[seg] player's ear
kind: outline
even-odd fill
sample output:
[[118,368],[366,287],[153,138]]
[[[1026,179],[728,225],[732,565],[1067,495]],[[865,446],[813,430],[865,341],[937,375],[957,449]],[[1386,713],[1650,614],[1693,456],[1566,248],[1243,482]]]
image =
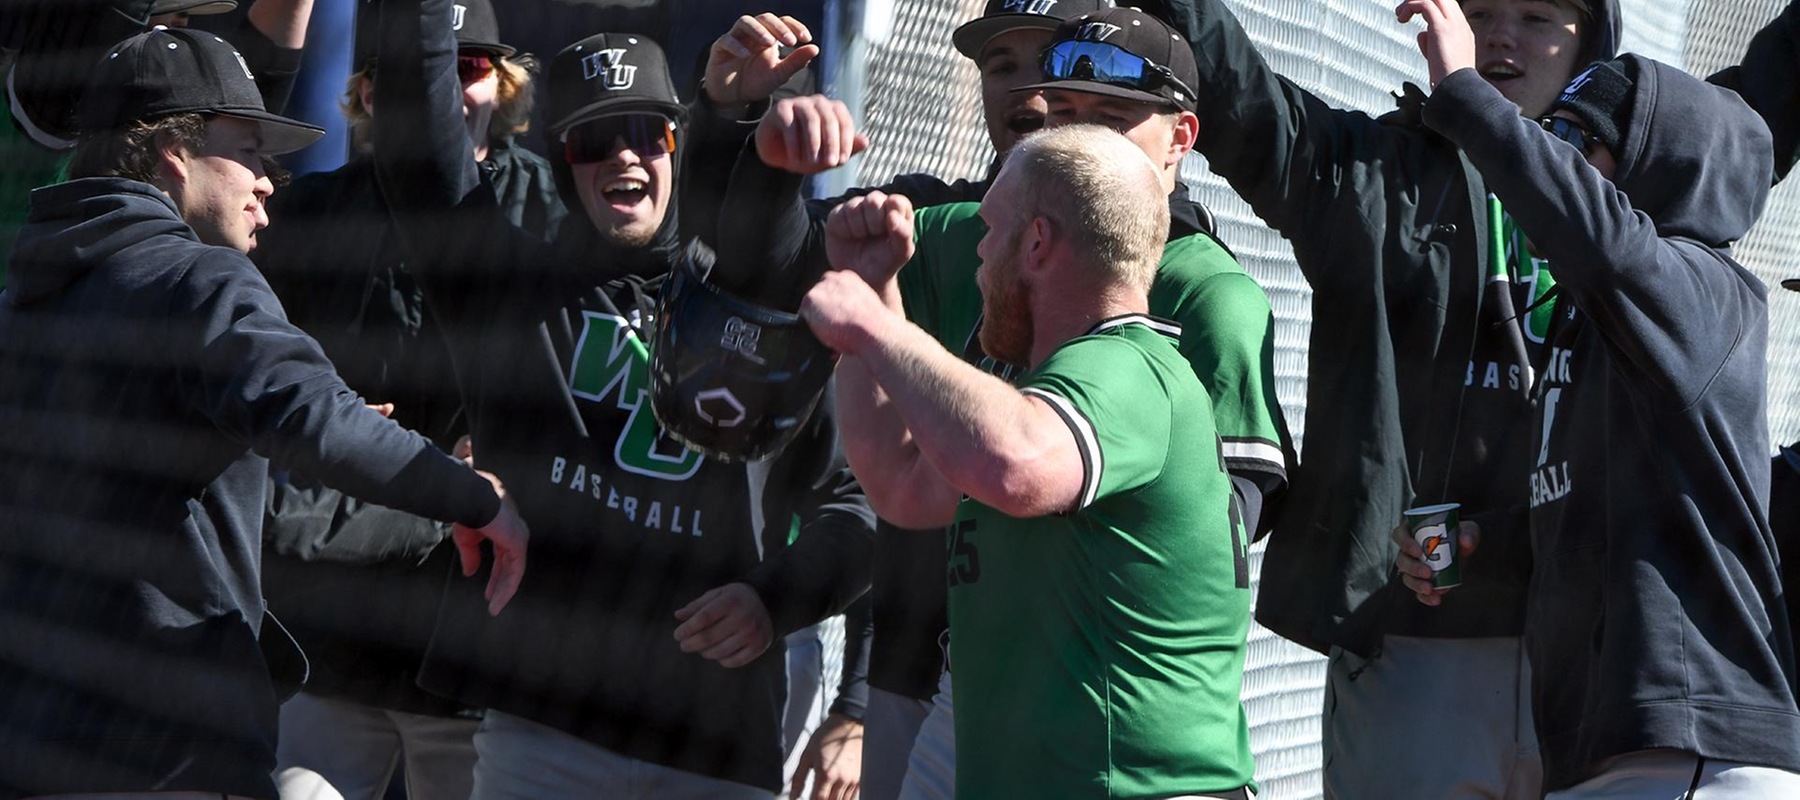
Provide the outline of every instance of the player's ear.
[[1033,216],[1023,233],[1023,238],[1020,244],[1020,251],[1026,270],[1035,272],[1047,262],[1059,232],[1054,220],[1044,215]]
[[1163,166],[1178,164],[1194,147],[1197,141],[1198,131],[1200,123],[1195,113],[1185,110],[1172,115],[1173,132],[1168,159]]
[[154,140],[157,187],[178,198],[180,189],[185,186],[188,179],[190,165],[194,155],[186,146],[178,142],[175,137],[167,133],[158,133]]

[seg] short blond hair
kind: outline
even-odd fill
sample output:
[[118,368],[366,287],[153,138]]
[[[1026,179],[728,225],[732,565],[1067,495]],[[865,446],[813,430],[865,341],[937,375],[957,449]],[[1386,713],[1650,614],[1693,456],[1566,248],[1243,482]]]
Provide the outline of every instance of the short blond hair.
[[[490,144],[529,131],[534,101],[532,87],[533,77],[538,68],[535,58],[526,53],[515,57],[493,57],[499,79],[496,107],[489,124],[488,133]],[[372,114],[362,100],[363,83],[374,79],[375,69],[372,64],[352,74],[348,79],[340,109],[349,125],[352,146],[355,152],[365,154],[372,151],[373,140]]]
[[1023,139],[1008,155],[1004,169],[1017,172],[1018,196],[1028,216],[1048,217],[1079,253],[1107,271],[1112,281],[1147,292],[1160,262],[1170,223],[1168,204],[1157,167],[1137,145],[1113,129],[1098,125],[1078,124],[1043,129]]

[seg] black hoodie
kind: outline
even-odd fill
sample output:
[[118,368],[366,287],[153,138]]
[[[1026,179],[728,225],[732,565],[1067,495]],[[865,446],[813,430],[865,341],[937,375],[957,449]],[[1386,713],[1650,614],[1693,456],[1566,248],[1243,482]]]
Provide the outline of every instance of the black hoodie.
[[496,516],[499,501],[486,481],[424,440],[373,413],[338,378],[314,341],[288,323],[273,293],[243,253],[200,243],[165,194],[146,183],[91,177],[34,191],[31,216],[14,252],[9,286],[0,301],[0,630],[0,799],[42,794],[192,790],[271,798],[278,691],[257,637],[268,632],[258,574],[263,501],[269,463],[321,476],[345,492],[418,514],[480,526]]
[[1631,113],[1609,182],[1576,152],[1518,114],[1471,69],[1447,76],[1426,108],[1426,122],[1461,146],[1556,272],[1560,287],[1548,361],[1540,365],[1535,459],[1529,476],[1533,569],[1526,635],[1534,675],[1534,705],[1548,791],[1592,777],[1608,757],[1643,749],[1670,748],[1719,759],[1800,771],[1800,715],[1794,700],[1794,660],[1765,511],[1769,478],[1765,393],[1766,298],[1762,282],[1731,258],[1730,245],[1752,227],[1764,206],[1773,171],[1770,130],[1737,95],[1640,56],[1625,56],[1637,73]]

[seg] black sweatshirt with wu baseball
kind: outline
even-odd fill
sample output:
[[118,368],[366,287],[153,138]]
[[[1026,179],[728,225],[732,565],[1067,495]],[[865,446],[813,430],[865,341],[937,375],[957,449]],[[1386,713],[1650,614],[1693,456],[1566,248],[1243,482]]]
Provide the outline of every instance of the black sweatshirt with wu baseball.
[[298,682],[305,668],[290,640],[265,618],[259,575],[264,496],[269,466],[305,471],[367,500],[435,518],[482,526],[498,513],[500,503],[487,482],[422,438],[375,414],[340,380],[315,342],[288,322],[274,294],[243,253],[200,243],[166,195],[150,185],[116,178],[88,178],[38,190],[13,256],[10,284],[0,296],[0,632],[0,798],[67,793],[190,791],[272,798],[279,679]]
[[1752,227],[1764,206],[1773,171],[1769,128],[1737,95],[1640,56],[1626,56],[1637,68],[1636,84],[1612,182],[1587,164],[1579,152],[1542,131],[1470,69],[1447,76],[1426,106],[1426,123],[1460,145],[1554,270],[1561,289],[1537,396],[1537,447],[1528,482],[1533,562],[1525,634],[1533,669],[1533,699],[1548,791],[1590,778],[1608,757],[1650,748],[1672,748],[1712,758],[1800,771],[1800,713],[1795,706],[1793,654],[1766,512],[1769,472],[1765,390],[1766,298],[1764,284],[1731,257],[1730,245]]
[[[673,216],[647,246],[627,247],[603,240],[574,198],[560,152],[552,155],[571,213],[549,246],[510,226],[479,181],[464,138],[448,1],[401,0],[384,4],[374,154],[377,171],[428,302],[444,326],[469,419],[476,463],[500,476],[532,530],[531,571],[501,619],[488,618],[478,586],[450,586],[420,675],[421,686],[464,702],[534,720],[624,756],[775,791],[782,779],[782,724],[787,678],[782,636],[840,611],[867,589],[873,515],[838,450],[828,399],[781,456],[756,464],[728,464],[704,458],[664,435],[650,408],[645,343],[663,281],[683,252]],[[748,665],[733,670],[677,648],[675,611],[710,590],[737,581],[753,587],[771,616],[777,643]],[[694,124],[676,152],[700,153],[703,123]],[[761,221],[733,219],[733,229]]]

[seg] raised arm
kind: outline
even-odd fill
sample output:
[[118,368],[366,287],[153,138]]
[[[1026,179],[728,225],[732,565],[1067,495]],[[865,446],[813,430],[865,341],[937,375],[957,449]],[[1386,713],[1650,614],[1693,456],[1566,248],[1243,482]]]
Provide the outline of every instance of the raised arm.
[[491,193],[476,193],[480,180],[463,125],[460,81],[456,72],[457,51],[451,22],[452,4],[447,0],[387,0],[381,4],[377,64],[380,76],[375,85],[374,156],[385,198],[410,245],[419,249],[447,227],[440,215],[468,199]]
[[1800,159],[1800,3],[1791,3],[1782,13],[1756,34],[1749,44],[1741,63],[1714,74],[1707,80],[1736,91],[1761,115],[1773,134],[1776,181],[1783,179]]
[[962,495],[1014,516],[1031,517],[1074,509],[1084,481],[1081,456],[1072,433],[1051,405],[969,365],[905,319],[894,274],[912,253],[911,206],[902,198],[873,194],[840,205],[828,224],[828,245],[834,267],[807,295],[801,312],[823,342],[843,354],[838,373],[846,451],[881,518],[905,527],[928,528],[950,523]]
[[[1709,120],[1685,146],[1706,152],[1706,166],[1694,166],[1690,175],[1646,174],[1642,165],[1622,159],[1612,181],[1587,162],[1582,154],[1518,115],[1513,105],[1474,71],[1473,40],[1455,0],[1410,0],[1401,7],[1426,17],[1429,36],[1422,40],[1435,77],[1442,76],[1426,109],[1425,122],[1462,147],[1493,191],[1556,270],[1559,287],[1608,334],[1609,342],[1652,383],[1666,390],[1672,403],[1694,401],[1743,336],[1743,326],[1761,321],[1744,313],[1753,293],[1745,274],[1713,253],[1747,230],[1762,205],[1771,171],[1767,130],[1742,103],[1721,90],[1698,84],[1711,98],[1691,90],[1639,93],[1656,97],[1658,122],[1686,117]],[[1640,58],[1639,86],[1678,79],[1674,70]],[[1703,211],[1674,200],[1688,193],[1704,193],[1714,203]],[[1633,131],[1627,144],[1634,158],[1643,155],[1650,131]],[[1664,204],[1663,219],[1652,219],[1621,187],[1631,189],[1641,203]],[[1662,228],[1672,228],[1692,235],[1664,237]],[[1634,125],[1656,125],[1637,113]],[[1740,216],[1742,230],[1727,231]],[[1681,320],[1706,320],[1706,324],[1680,324]]]
[[777,309],[792,311],[826,266],[822,225],[809,215],[801,187],[804,176],[840,166],[867,147],[867,138],[858,133],[844,103],[818,95],[779,99],[756,128],[754,148],[740,153],[718,221],[719,261],[713,272],[713,282],[739,295]]
[[[1210,168],[1229,182],[1265,222],[1301,246],[1307,232],[1319,224],[1337,204],[1365,190],[1358,184],[1374,174],[1401,169],[1391,157],[1393,130],[1363,113],[1337,109],[1274,72],[1222,0],[1169,0],[1166,20],[1191,44],[1199,74],[1197,111],[1201,117],[1195,149],[1206,157]],[[1318,263],[1302,258],[1310,282],[1339,276],[1360,281],[1360,276],[1344,276],[1352,265],[1334,258]]]

